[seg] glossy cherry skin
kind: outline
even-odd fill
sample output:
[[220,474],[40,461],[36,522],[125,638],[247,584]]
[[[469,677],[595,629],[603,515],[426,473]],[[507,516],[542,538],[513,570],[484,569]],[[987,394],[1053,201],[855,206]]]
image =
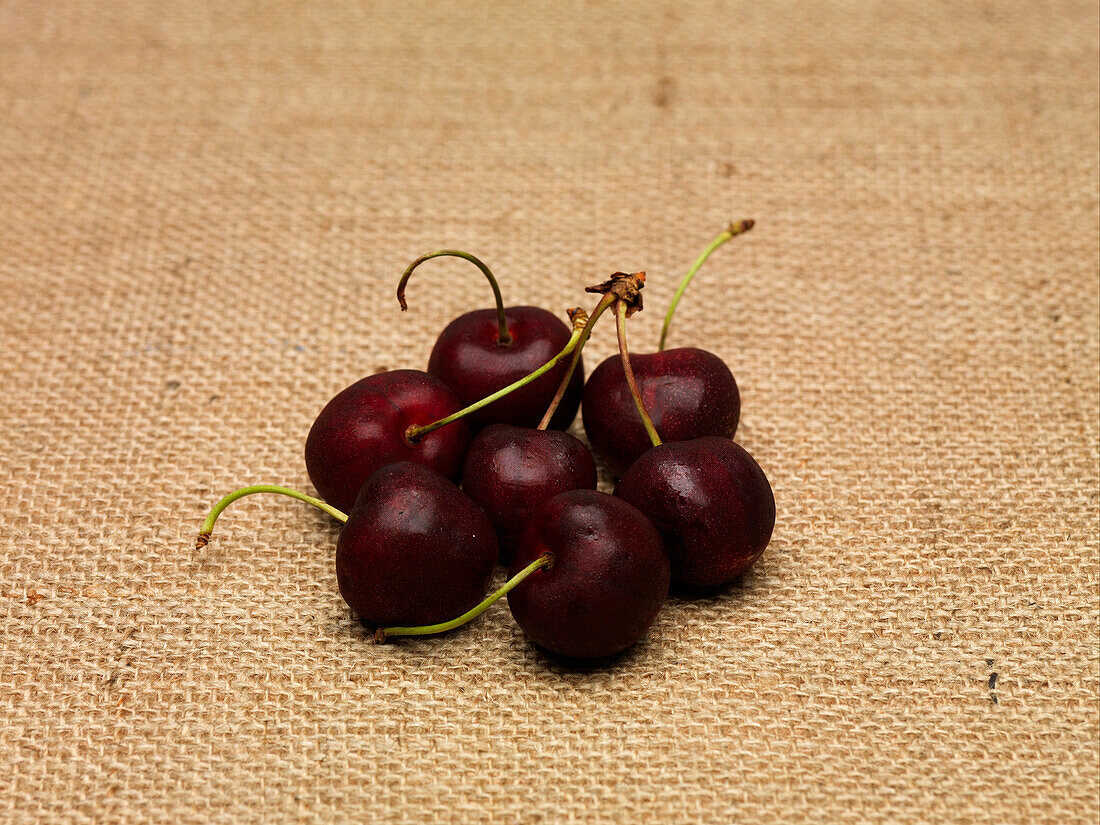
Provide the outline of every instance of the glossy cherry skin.
[[[732,438],[736,431],[740,410],[740,397],[736,382],[729,368],[720,358],[704,350],[688,347],[647,354],[631,354],[630,358],[644,403],[662,440],[666,442],[680,441],[711,435]],[[601,363],[592,373],[584,389],[582,412],[585,431],[594,451],[604,457],[613,473],[618,476],[652,446],[628,389],[619,355]]]
[[479,507],[452,482],[427,467],[410,462],[391,463],[372,474],[361,490],[337,541],[336,568],[340,594],[365,624],[372,626],[419,626],[451,620],[478,604],[486,593],[498,560],[497,540],[491,523]]
[[310,430],[305,447],[306,466],[312,483],[325,501],[344,511],[352,507],[362,486],[375,470],[395,461],[415,461],[453,479],[458,479],[462,460],[470,438],[468,427],[460,420],[439,429],[412,443],[405,437],[409,426],[429,424],[461,409],[458,399],[438,378],[418,370],[396,370],[366,377],[337,394],[321,411]]
[[510,611],[527,636],[540,646],[565,657],[600,658],[616,654],[643,638],[668,594],[670,565],[659,534],[642,512],[618,498],[597,491],[579,490],[558,494],[537,507],[527,524],[509,570],[512,576],[548,551],[554,554],[553,566],[537,571],[508,594]]
[[590,451],[579,439],[563,431],[543,431],[504,424],[493,424],[474,437],[465,459],[462,477],[462,488],[486,513],[496,528],[501,550],[501,562],[506,563],[511,559],[524,525],[536,507],[559,493],[577,489],[596,489],[597,471]]
[[[451,321],[440,335],[430,355],[428,372],[438,377],[456,393],[463,406],[472,404],[533,372],[563,349],[572,333],[565,323],[547,310],[531,306],[505,308],[505,319],[513,341],[500,345],[496,311],[490,309],[468,312]],[[534,381],[467,417],[471,430],[475,432],[493,423],[504,423],[533,428],[539,423],[568,367],[568,357]],[[583,393],[584,371],[582,358],[549,425],[556,429],[567,429],[574,419]]]
[[625,472],[615,488],[615,495],[646,513],[662,535],[671,563],[673,581],[680,584],[705,587],[725,584],[748,569],[768,546],[777,514],[772,489],[762,469],[743,447],[723,437],[705,437],[687,441],[666,443],[650,449]]

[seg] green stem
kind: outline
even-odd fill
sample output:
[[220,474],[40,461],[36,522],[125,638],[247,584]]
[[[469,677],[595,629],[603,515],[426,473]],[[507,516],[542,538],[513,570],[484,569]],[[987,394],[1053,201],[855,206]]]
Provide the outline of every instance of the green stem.
[[513,339],[507,327],[502,296],[496,279],[486,264],[472,254],[459,250],[446,249],[427,253],[419,257],[409,265],[400,279],[397,289],[397,295],[402,311],[407,311],[407,304],[404,295],[406,285],[412,273],[418,266],[426,261],[436,257],[449,256],[458,257],[473,263],[479,268],[488,280],[493,290],[498,320],[498,344],[507,345],[511,343]]
[[460,627],[478,616],[540,568],[549,568],[555,559],[552,553],[545,553],[515,575],[498,590],[469,611],[454,619],[443,623],[414,627],[387,627],[376,630],[374,637],[376,642],[381,643],[394,636],[431,635],[441,633]]
[[681,281],[666,313],[659,341],[658,351],[662,351],[665,347],[666,340],[672,317],[687,287],[697,272],[715,250],[736,236],[748,231],[754,226],[754,219],[746,219],[731,224],[727,229],[717,236],[699,256]]
[[606,309],[615,301],[616,297],[612,292],[603,296],[587,320],[580,338],[573,352],[571,360],[554,396],[536,429],[541,430],[547,429],[551,420],[566,392],[581,356],[582,351],[591,333],[593,326]]
[[560,363],[566,357],[573,353],[584,335],[587,320],[587,316],[581,309],[569,310],[574,322],[572,333],[564,348],[536,370],[511,384],[448,416],[429,424],[421,426],[413,425],[407,429],[406,436],[409,441],[414,442],[434,431],[466,416],[504,397],[537,379]]
[[628,307],[626,302],[620,299],[616,305],[616,323],[620,355],[626,380],[632,397],[648,436],[653,446],[659,446],[662,442],[649,414],[644,405],[630,360],[626,338],[626,314]]
[[216,504],[207,516],[201,527],[197,543],[197,548],[201,548],[208,543],[215,523],[220,514],[233,502],[245,496],[260,493],[271,493],[285,495],[310,504],[320,509],[342,522],[346,522],[348,518],[346,514],[323,501],[295,490],[280,486],[272,485],[254,485],[239,489],[227,495]]

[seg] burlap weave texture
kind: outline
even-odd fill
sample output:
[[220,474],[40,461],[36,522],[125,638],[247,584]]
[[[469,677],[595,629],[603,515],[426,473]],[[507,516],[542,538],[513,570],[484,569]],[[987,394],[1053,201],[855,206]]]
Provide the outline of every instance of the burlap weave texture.
[[[1100,287],[1098,283],[1098,17],[1095,3],[392,3],[40,3],[0,3],[0,707],[0,820],[12,822],[350,822],[363,823],[1096,822],[1100,812]],[[701,344],[729,362],[743,390],[741,440],[772,478],[779,513],[773,544],[749,576],[721,595],[669,601],[644,644],[611,667],[574,671],[532,650],[503,607],[448,637],[375,647],[338,597],[332,561],[336,527],[292,500],[243,500],[227,512],[208,548],[193,549],[199,521],[220,494],[254,481],[308,488],[301,449],[312,418],[335,391],[376,369],[424,365],[434,336],[452,316],[490,301],[488,286],[462,261],[432,261],[409,284],[409,314],[400,313],[391,290],[409,259],[438,246],[468,247],[498,271],[507,301],[557,309],[592,301],[580,291],[616,270],[647,270],[646,309],[631,320],[631,345],[650,351],[679,274],[729,219],[753,216],[757,228],[718,251],[681,305],[671,345]],[[610,326],[594,334],[589,367],[614,351]]]

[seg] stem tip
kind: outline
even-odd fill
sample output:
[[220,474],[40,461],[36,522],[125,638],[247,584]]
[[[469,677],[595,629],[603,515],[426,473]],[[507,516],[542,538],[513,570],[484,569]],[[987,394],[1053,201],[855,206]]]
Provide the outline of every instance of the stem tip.
[[387,637],[385,632],[385,628],[380,627],[376,629],[373,637],[376,644],[383,644],[387,641]]
[[210,533],[204,531],[199,534],[196,541],[196,549],[201,550],[209,543],[211,535]]
[[635,273],[618,272],[613,274],[609,280],[597,285],[586,287],[585,292],[607,295],[612,294],[623,301],[628,309],[628,316],[643,308],[643,302],[641,291],[645,287],[646,273],[643,271]]

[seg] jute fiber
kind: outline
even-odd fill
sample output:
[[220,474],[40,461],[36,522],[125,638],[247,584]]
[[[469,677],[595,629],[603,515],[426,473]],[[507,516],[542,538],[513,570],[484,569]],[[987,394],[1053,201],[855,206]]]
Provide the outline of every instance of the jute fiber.
[[[0,820],[15,823],[640,823],[825,822],[1094,823],[1100,815],[1100,378],[1098,259],[1098,15],[1095,3],[281,3],[16,3],[0,4],[0,714]],[[645,310],[630,321],[633,348],[653,350],[664,309],[688,263],[732,218],[755,217],[756,229],[718,251],[682,302],[670,344],[704,346],[730,363],[743,393],[740,439],[771,477],[779,512],[773,543],[750,575],[718,595],[671,599],[644,642],[619,662],[575,670],[532,649],[503,606],[447,637],[376,647],[341,601],[334,576],[335,523],[291,499],[250,497],[227,510],[208,548],[194,549],[199,522],[222,493],[253,482],[310,489],[301,451],[312,418],[337,390],[378,369],[425,365],[435,334],[456,314],[490,304],[489,286],[462,260],[431,261],[409,284],[410,312],[400,314],[392,289],[408,260],[435,247],[469,248],[497,270],[508,304],[593,305],[581,289],[617,270],[649,272]],[[588,368],[615,351],[611,325],[594,334]]]

